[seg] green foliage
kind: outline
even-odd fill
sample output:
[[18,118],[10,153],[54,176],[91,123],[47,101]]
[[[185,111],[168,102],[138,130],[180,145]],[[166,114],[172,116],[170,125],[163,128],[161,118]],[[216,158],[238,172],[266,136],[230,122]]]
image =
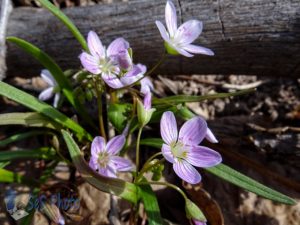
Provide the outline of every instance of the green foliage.
[[0,168],[0,182],[9,183],[14,183],[23,184],[31,186],[37,186],[39,183],[36,181],[32,179],[21,175],[5,169]]
[[150,185],[140,185],[139,188],[139,194],[144,204],[145,209],[147,214],[148,220],[148,224],[151,225],[159,225],[163,224],[163,221],[161,217],[160,212],[159,206],[157,200],[157,198]]
[[199,96],[179,95],[172,96],[161,98],[154,98],[152,102],[154,106],[155,105],[159,105],[161,104],[165,105],[180,104],[190,102],[198,102],[206,100],[210,100],[222,98],[226,98],[236,96],[247,94],[248,94],[255,91],[255,89],[248,89],[246,90],[238,91],[230,93],[220,93],[208,95]]
[[25,106],[39,113],[44,115],[49,118],[50,118],[57,123],[74,131],[78,136],[80,138],[86,137],[90,140],[92,139],[91,135],[86,132],[81,126],[74,121],[63,114],[51,106],[45,103],[40,101],[36,98],[12,86],[1,81],[0,82],[0,95],[4,96],[19,103],[20,104]]
[[[45,116],[35,112],[29,112],[27,113],[10,113],[0,114],[0,125],[21,125],[29,127],[42,127],[52,129],[59,130],[63,127],[61,125]],[[1,142],[0,147],[2,144],[2,140]],[[8,142],[10,141],[9,139]]]
[[122,103],[118,103],[114,104],[110,104],[108,108],[108,117],[110,121],[119,133],[121,133],[124,129],[125,128],[128,121],[131,113],[132,113],[132,104]]

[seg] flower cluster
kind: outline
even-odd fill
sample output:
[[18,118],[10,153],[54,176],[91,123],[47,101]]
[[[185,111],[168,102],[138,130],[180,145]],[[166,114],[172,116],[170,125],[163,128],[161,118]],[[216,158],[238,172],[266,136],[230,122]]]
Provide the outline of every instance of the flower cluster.
[[142,78],[146,71],[146,66],[139,64],[135,65],[132,61],[131,50],[129,44],[126,40],[122,38],[118,38],[109,45],[107,49],[103,46],[98,36],[93,30],[88,33],[87,41],[89,52],[83,52],[79,57],[84,68],[91,73],[96,75],[101,74],[101,77],[105,82],[108,85],[112,88],[117,89],[130,85]]

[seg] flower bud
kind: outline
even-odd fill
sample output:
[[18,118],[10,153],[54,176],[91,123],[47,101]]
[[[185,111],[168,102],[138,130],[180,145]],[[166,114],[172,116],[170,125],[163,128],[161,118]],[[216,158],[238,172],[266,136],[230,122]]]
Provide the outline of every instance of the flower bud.
[[151,118],[153,113],[156,109],[152,108],[151,107],[151,98],[152,100],[151,93],[149,92],[145,95],[144,99],[144,103],[143,103],[139,100],[138,99],[137,106],[137,111],[139,124],[142,126],[144,126],[149,122]]

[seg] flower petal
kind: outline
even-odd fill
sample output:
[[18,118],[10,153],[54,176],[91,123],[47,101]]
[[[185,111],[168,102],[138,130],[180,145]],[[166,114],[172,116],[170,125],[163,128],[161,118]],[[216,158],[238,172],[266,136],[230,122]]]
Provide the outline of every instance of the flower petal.
[[191,54],[182,48],[177,47],[173,45],[171,46],[180,54],[187,57],[192,57],[195,56]]
[[162,147],[162,153],[166,160],[170,162],[170,163],[174,163],[175,162],[174,157],[171,151],[171,149],[169,145],[163,144]]
[[172,142],[176,142],[177,141],[178,133],[176,120],[174,114],[170,111],[168,111],[163,113],[160,123],[160,131],[162,138],[164,141],[166,143],[170,145]]
[[134,65],[131,70],[127,72],[124,76],[121,77],[120,80],[124,86],[130,85],[134,83],[143,77],[144,73],[139,66],[135,65]]
[[152,96],[151,92],[148,92],[144,97],[143,105],[144,105],[145,110],[150,110],[152,105]]
[[38,98],[40,99],[38,100],[45,101],[49,99],[53,96],[53,92],[54,88],[52,87],[50,87],[46,89],[40,93]]
[[205,137],[209,142],[214,143],[218,143],[218,141],[215,136],[212,132],[211,129],[207,128],[207,132]]
[[201,176],[197,170],[190,164],[187,162],[183,160],[182,160],[173,164],[173,168],[176,174],[183,180],[191,184],[196,184],[200,182],[201,180]]
[[164,41],[169,42],[170,42],[169,34],[167,32],[164,26],[160,21],[157,21],[155,22],[160,32],[161,36],[164,40]]
[[193,221],[194,225],[207,225],[207,223],[205,222],[193,219]]
[[99,65],[99,58],[96,57],[89,54],[85,52],[82,52],[79,57],[82,65],[83,65],[83,67],[91,73],[94,74],[100,74],[101,72]]
[[139,82],[141,83],[141,87],[140,92],[144,94],[144,95],[149,92],[150,92],[155,89],[154,88],[152,81],[147,77],[145,77]]
[[116,172],[116,168],[114,168],[114,165],[108,165],[104,168],[100,167],[98,169],[98,173],[102,175],[103,176],[115,178],[117,177],[116,174],[117,170]]
[[113,156],[112,158],[111,156],[111,162],[114,163],[115,166],[117,171],[125,172],[128,171],[132,171],[133,169],[133,165],[130,160],[117,156]]
[[88,47],[91,54],[91,55],[96,57],[103,58],[105,57],[105,50],[98,36],[94,31],[90,31],[88,34],[87,41]]
[[58,105],[61,95],[60,93],[56,93],[54,99],[53,105],[56,109],[58,106]]
[[93,170],[97,170],[98,166],[97,162],[95,161],[93,157],[92,157],[89,162],[90,169],[91,167]]
[[197,145],[203,140],[206,135],[207,131],[207,124],[205,120],[203,118],[199,117],[195,117],[185,122],[181,128],[179,132],[179,140],[181,140],[184,144],[189,145]]
[[165,16],[167,28],[171,37],[174,37],[175,34],[177,29],[177,20],[176,9],[172,1],[167,1],[165,11]]
[[102,74],[102,78],[105,82],[106,84],[112,88],[116,89],[124,87],[124,86],[120,80],[116,75],[110,74]]
[[196,39],[198,38],[202,31],[202,22],[197,20],[189,20],[181,25],[178,29],[175,35],[175,38],[176,42],[183,46],[191,43]]
[[107,54],[109,57],[114,55],[118,55],[119,53],[127,51],[127,50],[129,47],[129,43],[123,38],[119,38],[115,39],[108,47],[107,50]]
[[94,157],[98,158],[98,154],[105,151],[105,149],[106,143],[104,138],[100,136],[96,136],[92,142],[91,147],[91,153],[92,157]]
[[219,164],[222,160],[222,159],[221,155],[217,152],[209,148],[202,146],[193,146],[189,152],[187,152],[186,160],[191,164],[194,166],[201,167],[211,167]]
[[57,84],[54,78],[50,72],[49,70],[45,69],[44,68],[41,72],[41,74],[40,74],[43,80],[50,86],[56,86]]
[[190,44],[189,44],[185,46],[184,45],[183,49],[189,52],[197,54],[202,54],[212,56],[214,55],[214,52],[211,50],[207,48],[203,47]]
[[108,150],[106,151],[112,155],[115,155],[119,153],[119,152],[123,147],[125,143],[126,139],[125,141],[125,136],[123,135],[120,135],[113,137],[107,144],[106,150]]

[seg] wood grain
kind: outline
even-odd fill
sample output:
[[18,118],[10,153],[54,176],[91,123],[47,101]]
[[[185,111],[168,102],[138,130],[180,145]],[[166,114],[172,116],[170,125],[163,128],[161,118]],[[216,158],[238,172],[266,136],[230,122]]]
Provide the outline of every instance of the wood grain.
[[[181,57],[169,57],[165,64],[161,67],[158,73],[169,74],[247,74],[295,77],[299,75],[300,69],[300,2],[296,0],[254,0],[250,1],[238,0],[188,0],[182,1],[174,0],[178,10],[178,20],[182,22],[195,17],[204,22],[204,31],[196,43],[212,49],[215,53],[215,57],[203,56],[195,56],[192,60]],[[134,60],[145,64],[149,67],[153,66],[163,51],[163,42],[155,25],[155,20],[164,21],[165,0],[130,0],[126,3],[102,4],[93,6],[69,8],[64,11],[74,22],[85,36],[90,29],[96,31],[105,45],[109,44],[114,38],[122,36],[129,40],[134,51]],[[71,34],[55,17],[43,9],[19,7],[15,9],[11,15],[8,28],[8,35],[20,37],[35,44],[54,57],[63,68],[78,68],[80,64],[78,56],[82,50]],[[9,76],[28,76],[39,73],[41,66],[16,47],[9,44],[7,60],[9,72]]]

